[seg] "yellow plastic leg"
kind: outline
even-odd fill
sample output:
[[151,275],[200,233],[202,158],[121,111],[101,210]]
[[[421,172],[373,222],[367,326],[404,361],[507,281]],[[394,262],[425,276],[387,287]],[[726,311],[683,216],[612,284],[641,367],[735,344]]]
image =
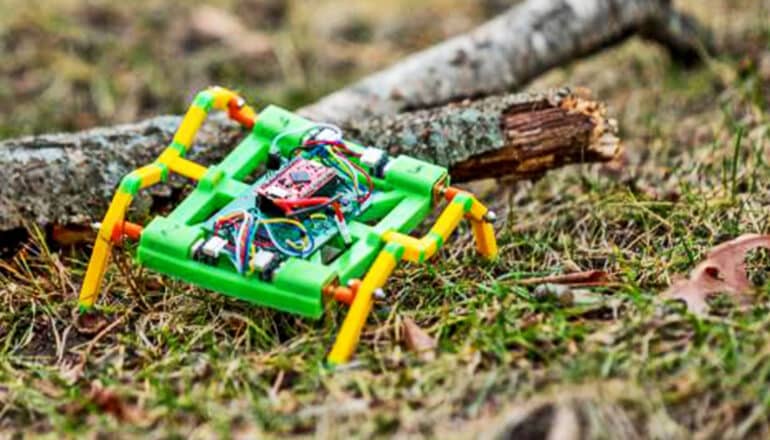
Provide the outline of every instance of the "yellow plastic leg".
[[395,268],[397,261],[397,256],[387,248],[380,252],[367,274],[362,281],[330,353],[327,359],[330,364],[337,365],[347,363],[355,350],[362,330],[372,306],[372,300],[374,291],[383,285]]
[[99,236],[95,242],[85,278],[79,296],[79,306],[86,309],[92,307],[98,296],[103,278],[111,253],[112,244]]
[[167,162],[166,164],[169,168],[169,170],[176,173],[191,179],[198,181],[202,179],[206,172],[207,168],[197,163],[180,157],[175,157]]
[[483,220],[489,209],[477,199],[472,195],[472,202],[471,207],[468,213],[469,218],[473,219],[478,221]]
[[204,109],[194,104],[189,107],[173,139],[174,142],[183,145],[186,150],[190,148],[197,132],[200,128],[207,117],[207,113]]
[[484,221],[471,220],[471,225],[477,251],[483,256],[491,259],[497,257],[498,249],[494,229],[491,223]]
[[90,308],[96,301],[111,253],[112,245],[111,238],[113,229],[116,224],[124,219],[126,211],[132,199],[131,195],[118,189],[118,191],[114,196],[110,206],[102,222],[95,245],[94,246],[80,294],[79,299],[79,304],[81,308]]
[[[112,249],[112,233],[116,225],[124,221],[126,213],[136,191],[153,185],[163,180],[165,171],[170,171],[198,181],[205,175],[207,168],[182,157],[191,146],[195,136],[208,115],[207,109],[194,102],[189,108],[174,136],[172,145],[164,150],[155,163],[147,165],[132,172],[131,176],[139,182],[129,180],[128,190],[123,187],[118,189],[104,218],[91,256],[79,298],[81,308],[90,308],[96,301]],[[235,92],[219,87],[214,87],[208,90],[213,98],[212,107],[224,111],[232,99],[240,99]],[[240,109],[239,118],[254,119],[256,115],[251,107],[245,106]]]
[[218,86],[211,87],[208,91],[213,94],[214,99],[212,107],[218,110],[222,110],[226,109],[229,101],[234,98],[237,99],[238,95],[234,91]]
[[461,203],[452,201],[445,209],[439,217],[433,227],[431,228],[431,232],[438,234],[445,243],[451,234],[457,227],[465,214],[464,206]]
[[404,247],[403,259],[412,262],[422,262],[432,257],[437,251],[441,244],[445,242],[451,234],[458,226],[465,214],[465,209],[462,203],[458,202],[451,202],[445,209],[439,217],[429,233],[420,239],[393,231],[388,231],[384,233],[382,237],[384,241],[398,244]]
[[483,256],[487,258],[492,259],[497,257],[498,249],[493,227],[486,217],[489,212],[488,208],[472,195],[472,203],[470,209],[467,215],[470,220],[477,251]]
[[156,164],[150,164],[133,171],[132,175],[133,174],[139,177],[141,182],[140,188],[145,188],[153,185],[161,181],[163,172],[162,168]]
[[419,262],[424,256],[424,244],[420,239],[393,231],[386,231],[382,236],[383,240],[386,242],[396,243],[404,247],[403,259],[412,262]]

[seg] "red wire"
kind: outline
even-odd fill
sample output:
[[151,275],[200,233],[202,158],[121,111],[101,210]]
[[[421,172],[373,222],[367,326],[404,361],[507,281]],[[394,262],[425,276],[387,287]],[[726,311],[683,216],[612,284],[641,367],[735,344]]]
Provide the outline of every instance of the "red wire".
[[291,213],[292,208],[301,207],[305,207],[328,203],[331,199],[327,197],[310,197],[312,198],[290,199],[274,199],[273,202],[276,206],[280,207],[287,214]]
[[336,147],[344,152],[349,155],[355,157],[360,157],[360,153],[357,153],[349,149],[345,143],[341,141],[317,140],[308,140],[303,143],[303,146],[329,145]]
[[336,217],[341,221],[344,221],[344,215],[338,202],[334,202],[331,206],[332,206],[335,212]]

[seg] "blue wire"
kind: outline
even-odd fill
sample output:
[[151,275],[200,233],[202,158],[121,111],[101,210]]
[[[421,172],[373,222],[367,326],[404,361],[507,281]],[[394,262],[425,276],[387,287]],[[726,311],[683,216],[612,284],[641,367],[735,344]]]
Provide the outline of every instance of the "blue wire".
[[312,234],[308,233],[304,234],[309,238],[308,246],[302,251],[296,251],[283,247],[274,236],[270,227],[266,223],[262,223],[261,219],[258,215],[257,217],[254,228],[250,233],[249,238],[249,245],[253,240],[254,236],[259,228],[260,224],[264,228],[268,236],[274,247],[283,253],[292,256],[303,258],[309,255],[314,251],[315,243]]

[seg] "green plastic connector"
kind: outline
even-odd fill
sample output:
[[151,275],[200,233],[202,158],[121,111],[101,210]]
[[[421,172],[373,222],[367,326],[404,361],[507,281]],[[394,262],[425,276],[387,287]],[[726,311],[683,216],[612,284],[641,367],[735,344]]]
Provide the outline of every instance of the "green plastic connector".
[[197,94],[193,101],[193,105],[197,106],[201,108],[207,112],[209,112],[213,106],[214,100],[214,96],[210,92],[206,91],[202,91]]
[[119,188],[119,190],[132,196],[134,196],[138,193],[141,188],[141,178],[135,174],[132,173],[125,176],[121,181]]

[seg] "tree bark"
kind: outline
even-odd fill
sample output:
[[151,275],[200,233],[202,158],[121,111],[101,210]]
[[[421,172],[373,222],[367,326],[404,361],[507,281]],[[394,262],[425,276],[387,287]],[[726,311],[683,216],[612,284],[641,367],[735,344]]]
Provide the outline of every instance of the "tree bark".
[[435,108],[349,123],[351,138],[386,149],[392,154],[409,154],[449,168],[453,182],[463,182],[483,178],[509,176],[515,179],[530,179],[538,177],[547,171],[567,164],[579,162],[604,162],[616,157],[620,149],[615,122],[607,118],[605,107],[597,102],[581,98],[566,88],[541,94],[511,94],[461,102]]
[[[555,167],[574,162],[608,161],[620,151],[615,126],[607,117],[604,107],[596,102],[580,98],[567,89],[541,94],[514,94],[458,103],[431,109],[351,123],[346,135],[350,139],[389,150],[393,154],[405,153],[449,167],[454,181],[466,181],[484,177],[510,175],[520,178],[531,178]],[[9,183],[0,187],[0,231],[20,228],[31,221],[40,225],[85,223],[101,217],[119,180],[132,169],[152,161],[170,141],[181,118],[165,116],[134,124],[94,129],[76,133],[28,137],[0,143],[0,181]],[[241,136],[240,130],[223,118],[215,117],[205,124],[189,157],[201,163],[216,163],[226,155]],[[152,203],[168,199],[169,193],[155,191],[138,202],[139,209],[148,209]],[[172,180],[170,189],[179,188],[184,182]]]
[[637,33],[662,44],[669,49],[674,59],[689,64],[698,59],[701,49],[710,47],[710,36],[695,20],[674,10],[668,0],[530,0],[517,5],[490,21],[470,31],[415,54],[384,70],[371,75],[300,110],[305,117],[336,123],[343,123],[352,119],[390,114],[446,103],[457,99],[478,97],[515,90],[549,69],[595,52]]

